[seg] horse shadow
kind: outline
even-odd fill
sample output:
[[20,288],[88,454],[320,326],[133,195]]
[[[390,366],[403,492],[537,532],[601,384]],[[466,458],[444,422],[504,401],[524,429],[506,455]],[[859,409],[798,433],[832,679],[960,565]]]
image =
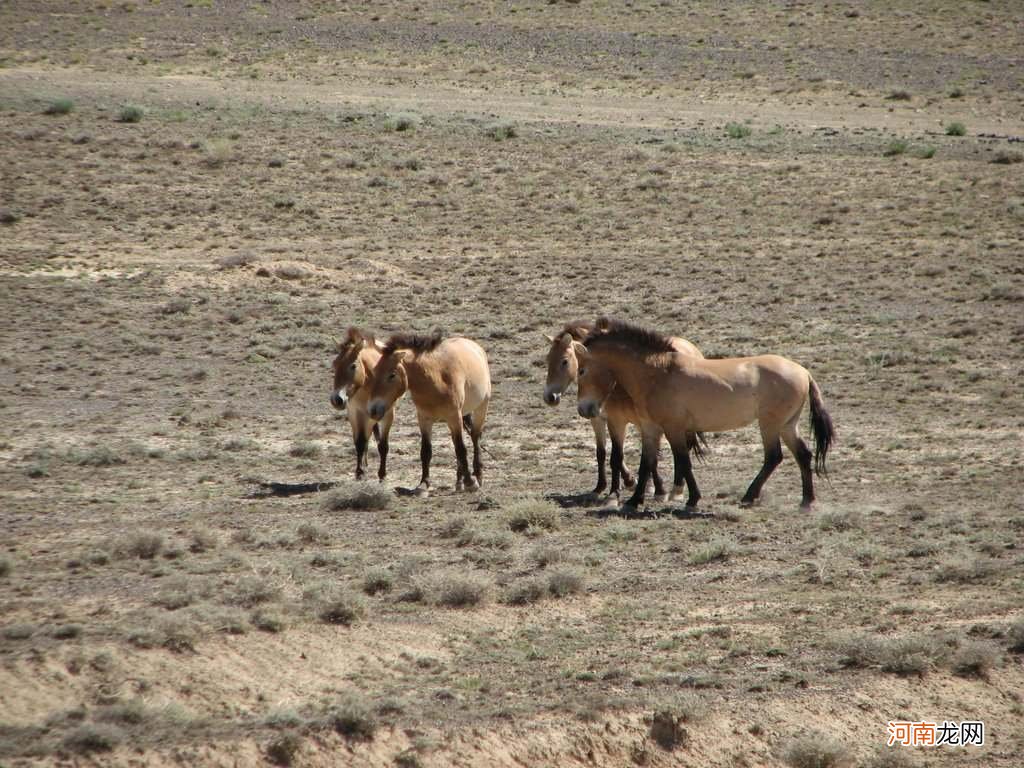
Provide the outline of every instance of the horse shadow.
[[268,481],[255,481],[254,486],[247,494],[248,498],[286,497],[323,492],[336,486],[337,482],[327,481],[321,482],[287,483]]

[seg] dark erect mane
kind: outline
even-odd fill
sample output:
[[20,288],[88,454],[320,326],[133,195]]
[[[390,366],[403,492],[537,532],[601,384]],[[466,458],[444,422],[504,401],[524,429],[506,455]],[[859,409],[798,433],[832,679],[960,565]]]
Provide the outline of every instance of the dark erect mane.
[[669,338],[660,333],[618,320],[604,317],[598,319],[594,331],[583,343],[588,349],[609,344],[619,344],[642,351],[653,352],[673,352],[674,348]]
[[559,338],[568,333],[574,341],[583,342],[595,329],[594,323],[586,320],[574,320],[565,325],[556,338]]
[[385,356],[399,350],[407,349],[418,353],[427,352],[436,348],[443,340],[443,333],[439,330],[435,330],[430,335],[410,333],[400,333],[394,334],[386,341],[382,351]]
[[349,327],[346,336],[343,341],[339,342],[337,349],[339,353],[343,353],[357,343],[363,343],[367,346],[372,346],[376,343],[372,332],[363,331],[355,327]]

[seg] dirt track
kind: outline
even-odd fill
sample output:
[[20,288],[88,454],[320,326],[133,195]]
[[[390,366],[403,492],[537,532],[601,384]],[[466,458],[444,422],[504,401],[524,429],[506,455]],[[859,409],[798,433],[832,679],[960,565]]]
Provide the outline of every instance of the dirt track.
[[[260,765],[289,751],[297,765],[804,765],[791,746],[802,737],[836,751],[832,765],[1019,765],[1022,741],[1021,530],[1024,337],[1022,24],[1013,4],[996,2],[921,9],[915,4],[648,4],[370,5],[198,3],[94,6],[10,3],[0,10],[0,298],[4,343],[0,371],[3,551],[0,555],[0,763]],[[752,511],[735,504],[761,462],[756,429],[711,436],[711,460],[696,470],[704,494],[699,517],[653,503],[651,520],[624,520],[580,496],[594,484],[592,437],[571,396],[556,410],[542,406],[544,333],[603,312],[683,335],[717,356],[773,351],[802,362],[821,385],[841,435],[814,513],[800,513],[797,468],[787,459]],[[475,338],[488,350],[495,384],[482,494],[455,494],[451,442],[435,431],[434,494],[428,501],[397,494],[420,476],[413,405],[400,405],[382,510],[354,509],[353,451],[345,423],[328,405],[332,345],[350,324],[379,331],[443,329]],[[986,747],[884,750],[887,720],[985,720]],[[262,482],[343,482],[335,492],[278,499],[249,495]],[[675,745],[659,743],[652,721],[665,710],[681,721]],[[351,625],[325,623],[325,607],[354,606]],[[120,121],[125,104],[143,108],[139,123]],[[73,104],[65,114],[43,114],[62,97]]]

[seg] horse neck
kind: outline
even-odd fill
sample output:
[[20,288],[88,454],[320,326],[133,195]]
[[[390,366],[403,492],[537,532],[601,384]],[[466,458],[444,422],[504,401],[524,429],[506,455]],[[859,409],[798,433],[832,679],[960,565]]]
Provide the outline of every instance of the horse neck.
[[436,389],[440,380],[436,365],[429,358],[425,359],[422,353],[414,353],[413,357],[404,361],[407,383],[407,388],[413,397],[429,389]]
[[664,368],[663,360],[666,356],[661,353],[639,352],[630,349],[617,346],[607,346],[591,350],[591,354],[612,373],[619,386],[632,390],[632,384],[638,381],[640,377],[648,377]]

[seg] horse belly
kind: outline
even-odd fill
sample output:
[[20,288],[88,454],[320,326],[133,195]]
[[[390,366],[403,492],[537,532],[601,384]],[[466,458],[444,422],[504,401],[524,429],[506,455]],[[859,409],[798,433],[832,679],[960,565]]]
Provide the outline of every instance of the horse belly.
[[718,402],[711,402],[703,403],[693,411],[694,423],[697,431],[716,432],[724,432],[742,428],[757,419],[758,415],[756,396],[745,396],[724,398]]

